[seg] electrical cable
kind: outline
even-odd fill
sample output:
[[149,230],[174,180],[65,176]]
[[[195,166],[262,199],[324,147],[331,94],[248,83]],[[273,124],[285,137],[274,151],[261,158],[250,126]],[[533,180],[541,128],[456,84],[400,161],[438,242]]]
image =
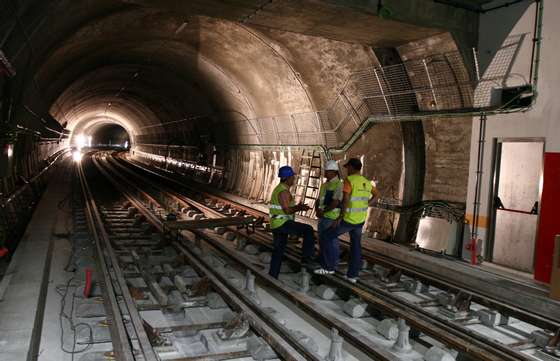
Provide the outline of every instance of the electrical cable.
[[[74,361],[74,356],[77,354],[82,353],[90,349],[94,343],[94,334],[92,326],[87,323],[83,322],[74,323],[74,311],[76,298],[80,298],[76,294],[77,288],[81,284],[71,284],[75,280],[75,276],[72,276],[65,285],[56,285],[55,290],[61,297],[61,304],[59,314],[59,322],[61,331],[60,340],[60,348],[64,353],[71,354],[71,360]],[[66,349],[64,342],[64,320],[67,321],[73,334],[72,338],[73,342],[71,349]],[[88,334],[88,340],[85,346],[84,346],[77,350],[76,347],[78,340],[78,330],[85,327],[87,328]],[[72,248],[68,263],[64,269],[65,271],[70,272],[70,266],[73,265],[73,270],[77,269],[75,262],[77,254],[76,242],[72,242]],[[68,202],[72,206],[75,200],[72,196],[74,192],[69,192],[58,205],[59,208]],[[66,313],[66,304],[69,291],[73,287],[71,308],[69,314]],[[72,183],[73,188],[77,185],[73,176]]]
[[[72,301],[70,314],[67,314],[65,310],[66,306],[66,300],[70,288],[75,288],[80,285],[71,284],[76,277],[72,276],[65,285],[56,285],[55,290],[61,297],[61,305],[59,313],[59,322],[61,330],[60,343],[60,348],[64,353],[71,354],[74,361],[74,354],[82,353],[90,349],[94,345],[93,328],[89,324],[82,322],[75,324],[73,318],[76,295],[75,292],[72,292]],[[76,351],[77,335],[79,327],[86,327],[89,332],[89,339],[87,345]],[[73,333],[73,345],[71,350],[66,349],[64,345],[64,319],[66,319],[70,326],[70,329]]]
[[460,203],[455,203],[443,200],[425,200],[409,206],[399,206],[380,203],[379,208],[386,209],[397,213],[410,214],[420,217],[429,216],[446,219],[451,222],[452,221],[461,222],[464,220],[465,212],[465,206]]

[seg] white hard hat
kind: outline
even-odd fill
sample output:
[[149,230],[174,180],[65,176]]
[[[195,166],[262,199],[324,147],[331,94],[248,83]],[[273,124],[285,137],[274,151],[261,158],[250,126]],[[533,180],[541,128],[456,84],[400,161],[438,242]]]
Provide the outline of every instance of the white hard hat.
[[337,162],[334,160],[330,160],[326,163],[325,170],[335,171],[339,171],[339,168]]

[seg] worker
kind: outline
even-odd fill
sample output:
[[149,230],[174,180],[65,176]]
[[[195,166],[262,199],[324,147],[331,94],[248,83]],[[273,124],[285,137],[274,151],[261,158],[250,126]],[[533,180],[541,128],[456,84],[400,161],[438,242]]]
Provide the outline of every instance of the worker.
[[277,185],[272,194],[269,212],[270,216],[270,227],[272,231],[274,247],[271,259],[269,274],[274,278],[278,278],[281,269],[282,259],[286,246],[289,235],[296,235],[303,238],[302,257],[302,266],[310,265],[314,254],[314,232],[312,226],[301,223],[295,221],[295,213],[308,210],[311,208],[303,203],[296,205],[289,188],[295,184],[295,174],[293,170],[290,166],[283,166],[279,170],[280,183]]
[[343,183],[339,177],[339,168],[337,162],[333,160],[329,160],[325,166],[325,174],[326,182],[321,185],[319,194],[319,198],[316,203],[316,214],[318,218],[318,227],[320,250],[320,258],[321,268],[314,271],[317,274],[333,274],[337,266],[339,258],[339,245],[337,241],[333,242],[326,242],[325,234],[334,224],[339,217],[343,198]]
[[[347,171],[347,176],[344,181],[343,188],[343,200],[340,214],[334,225],[325,233],[324,237],[327,244],[334,242],[338,243],[338,236],[348,233],[350,237],[350,257],[349,264],[346,276],[347,280],[353,283],[357,282],[362,263],[361,254],[361,245],[362,229],[367,217],[368,208],[378,192],[372,181],[359,174],[363,166],[360,160],[356,158],[350,158],[344,166]],[[331,263],[327,267],[335,267]]]

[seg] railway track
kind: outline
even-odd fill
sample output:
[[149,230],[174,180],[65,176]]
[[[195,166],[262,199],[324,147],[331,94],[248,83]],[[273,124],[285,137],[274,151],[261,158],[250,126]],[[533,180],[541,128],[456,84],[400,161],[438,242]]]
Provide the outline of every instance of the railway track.
[[[261,301],[257,298],[253,275],[245,269],[230,267],[219,258],[209,254],[203,254],[204,250],[194,244],[195,239],[190,240],[177,234],[171,235],[163,229],[167,214],[156,199],[138,189],[122,186],[126,183],[110,174],[94,159],[91,165],[86,159],[78,171],[84,199],[87,223],[96,246],[99,276],[111,337],[113,354],[104,356],[122,360],[163,360],[184,361],[207,360],[323,360],[330,355],[338,361],[343,353],[347,360],[369,359],[360,352],[342,347],[342,340],[335,330],[314,331],[316,326],[307,326],[315,338],[285,326],[268,307],[257,307]],[[106,194],[112,194],[114,199],[110,201],[98,201]],[[272,296],[262,293],[259,297],[273,303]],[[88,179],[95,179],[96,186],[92,186]],[[309,323],[300,316],[300,324]],[[397,359],[388,353],[387,359]]]
[[[468,294],[458,293],[454,299],[447,294],[442,294],[440,290],[433,290],[414,279],[404,279],[397,282],[386,274],[376,274],[372,272],[372,276],[380,276],[381,282],[368,282],[364,282],[358,286],[352,286],[337,277],[323,277],[318,282],[330,285],[337,292],[350,293],[351,297],[345,296],[350,301],[354,297],[363,301],[368,307],[380,310],[383,315],[389,315],[405,319],[421,335],[427,335],[443,341],[442,344],[478,359],[532,359],[533,355],[541,356],[542,350],[550,340],[550,333],[514,319],[505,319],[493,310],[483,308],[483,304],[473,303]],[[172,191],[167,191],[167,197],[194,209],[208,217],[223,217],[239,211],[223,203],[217,205],[211,200],[208,205]],[[265,246],[270,246],[270,237],[262,232],[257,232],[247,237],[252,242]],[[220,244],[219,240],[208,240],[214,248],[226,254],[231,251]],[[349,342],[359,347],[363,347],[363,343],[348,336]],[[266,282],[272,283],[262,271],[260,276],[257,269],[253,271]],[[233,240],[232,232],[242,239],[243,235],[231,229],[227,236]],[[352,335],[352,329],[342,328],[341,335]],[[291,256],[294,262],[297,258],[297,250],[293,249]],[[495,331],[496,335],[486,336],[483,331]],[[415,296],[419,299],[413,302],[405,299]],[[508,336],[499,339],[500,331]],[[121,163],[121,171],[127,172]],[[120,165],[113,161],[114,168]],[[244,266],[248,267],[249,263],[245,262]],[[162,190],[154,189],[154,193]],[[134,175],[128,170],[130,176]],[[152,184],[152,188],[158,188]]]
[[[438,289],[423,279],[416,279],[403,272],[398,276],[391,274],[391,269],[379,267],[365,271],[364,281],[356,285],[348,284],[340,276],[317,277],[298,269],[298,249],[294,244],[288,252],[289,268],[280,281],[271,278],[265,273],[271,236],[258,226],[253,232],[226,226],[213,229],[193,229],[185,230],[169,227],[176,219],[221,220],[241,216],[254,224],[262,214],[200,192],[188,195],[147,179],[146,173],[139,174],[140,170],[130,168],[106,154],[95,156],[93,162],[100,172],[126,199],[137,218],[173,240],[167,244],[175,253],[183,256],[183,261],[200,275],[227,288],[247,309],[241,307],[226,291],[217,292],[230,308],[244,317],[249,314],[270,329],[259,329],[257,320],[250,322],[255,331],[280,358],[285,359],[294,352],[309,360],[320,359],[339,349],[337,342],[344,341],[346,354],[380,360],[421,359],[437,353],[459,359],[502,360],[532,360],[555,359],[551,333],[532,324],[511,318],[505,318],[493,308],[486,307],[492,301],[474,302],[471,294],[458,292],[454,295],[443,287]],[[318,333],[328,341],[330,330],[334,330],[328,352],[323,349],[323,356],[319,355],[316,346],[309,348],[306,339],[287,331],[283,322],[267,313],[271,310],[259,306],[247,291],[247,284],[255,285],[255,278],[257,284],[269,294],[274,294],[320,325]],[[171,284],[158,290],[153,279],[161,279],[162,273],[149,274],[138,272],[135,276],[142,275],[146,284],[140,291],[161,297],[177,290]],[[230,277],[211,269],[217,264],[226,265],[237,272],[237,284],[231,282]],[[129,253],[138,268],[141,257],[137,250],[118,250]],[[128,340],[140,340],[139,334],[133,333]],[[283,343],[293,349],[289,352],[282,348]],[[363,319],[370,321],[370,327],[364,327]],[[200,252],[211,255],[207,262]],[[386,331],[387,338],[379,337]],[[129,249],[139,248],[131,244]]]
[[[507,299],[499,298],[469,288],[461,284],[452,282],[438,274],[429,273],[412,267],[395,259],[373,251],[363,246],[363,258],[371,264],[379,266],[378,272],[381,279],[389,279],[394,283],[399,283],[401,279],[411,278],[426,286],[431,286],[454,295],[460,294],[469,297],[471,301],[498,312],[503,316],[518,319],[540,328],[555,331],[560,329],[560,320],[551,316],[547,307],[526,309],[521,307]],[[170,176],[155,172],[136,162],[123,159],[116,155],[115,160],[133,168],[146,176],[154,176],[161,182],[169,187],[185,192],[196,199],[218,203],[235,210],[239,210],[254,217],[263,217],[267,219],[268,215],[258,210],[209,192],[198,189],[193,190],[190,185],[178,181]],[[348,248],[349,244],[343,238],[341,244],[343,248]]]

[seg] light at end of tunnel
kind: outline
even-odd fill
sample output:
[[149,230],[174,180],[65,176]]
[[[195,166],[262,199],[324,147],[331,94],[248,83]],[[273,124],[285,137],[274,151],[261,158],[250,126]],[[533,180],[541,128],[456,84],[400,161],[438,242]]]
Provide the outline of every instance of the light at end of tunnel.
[[77,163],[81,161],[83,156],[81,151],[79,150],[75,150],[72,154],[73,161]]
[[76,145],[78,149],[79,150],[80,150],[88,144],[88,138],[83,134],[78,134],[76,137]]
[[6,144],[5,147],[4,151],[7,157],[10,158],[13,156],[13,144]]

